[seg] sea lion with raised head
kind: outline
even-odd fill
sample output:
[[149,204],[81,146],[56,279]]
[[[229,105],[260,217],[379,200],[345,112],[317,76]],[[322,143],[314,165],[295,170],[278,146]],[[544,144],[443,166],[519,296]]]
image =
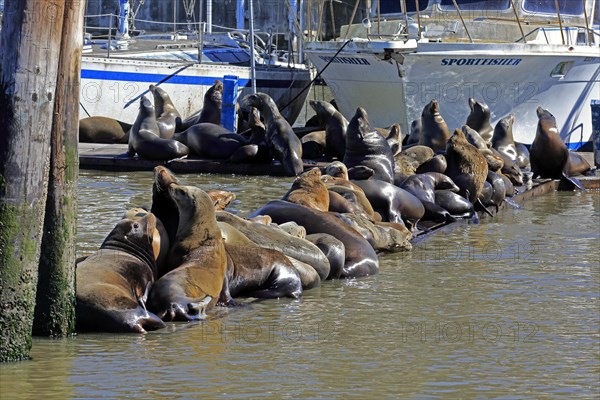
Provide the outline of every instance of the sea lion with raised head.
[[291,188],[288,191],[283,197],[282,200],[291,202],[302,205],[322,211],[328,211],[329,207],[329,195],[327,187],[321,180],[321,172],[319,168],[314,168],[299,175],[294,181]]
[[394,157],[387,141],[377,130],[372,127],[368,119],[367,111],[359,107],[349,124],[346,135],[346,151],[342,162],[349,168],[361,165],[373,169],[375,173],[372,177],[389,183],[393,182],[394,170]]
[[217,301],[221,292],[227,266],[227,258],[223,238],[215,217],[215,212],[212,200],[205,192],[198,188],[171,183],[168,192],[177,206],[179,214],[179,221],[176,238],[172,245],[169,256],[169,263],[176,268],[160,278],[153,287],[150,298],[149,307],[163,320],[177,320],[190,321],[204,318],[206,309],[214,305]]
[[186,156],[190,151],[187,146],[175,140],[169,139],[163,139],[159,137],[159,128],[156,119],[154,108],[149,99],[144,96],[140,101],[140,109],[136,120],[130,131],[127,155],[132,158],[136,153],[143,159],[159,161],[166,161]]
[[471,112],[467,118],[466,125],[478,132],[488,148],[491,147],[492,143],[493,129],[490,123],[490,111],[488,106],[483,102],[476,101],[474,98],[469,98],[468,101]]
[[153,96],[154,100],[155,114],[159,130],[159,136],[164,139],[170,139],[176,131],[180,130],[182,125],[182,119],[180,114],[177,110],[167,92],[161,88],[150,84],[149,89]]
[[427,146],[436,151],[443,151],[450,136],[450,132],[446,123],[439,111],[439,104],[437,100],[433,99],[423,109],[421,116],[422,132],[420,136],[419,145]]
[[146,309],[146,301],[156,275],[155,250],[152,239],[156,228],[156,217],[152,214],[148,214],[136,220],[124,219],[119,222],[106,238],[98,251],[78,264],[76,272],[76,329],[82,331],[136,332],[141,333],[166,327],[160,318]]
[[316,113],[320,123],[320,125],[325,127],[325,155],[329,157],[335,157],[341,160],[344,157],[346,144],[346,133],[349,123],[345,117],[329,102],[310,100],[309,103]]
[[181,130],[184,130],[198,123],[207,122],[220,125],[221,121],[223,83],[219,80],[215,80],[214,84],[205,92],[203,99],[203,106],[201,110],[194,115],[188,118],[182,123]]
[[267,143],[274,158],[281,162],[286,172],[290,176],[296,176],[303,172],[302,149],[302,145],[299,138],[295,134],[287,120],[281,115],[275,103],[271,97],[264,93],[255,93],[257,94],[246,95],[241,101],[242,106],[246,108],[255,107],[260,111],[265,121]]

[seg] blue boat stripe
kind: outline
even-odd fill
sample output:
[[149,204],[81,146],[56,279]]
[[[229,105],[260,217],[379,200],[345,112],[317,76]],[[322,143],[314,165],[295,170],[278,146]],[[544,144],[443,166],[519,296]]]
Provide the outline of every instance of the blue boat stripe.
[[[118,81],[133,82],[137,82],[179,84],[212,86],[217,78],[223,80],[223,77],[211,77],[183,75],[172,74],[172,75],[131,72],[107,71],[88,69],[81,69],[81,79]],[[292,81],[288,80],[262,79],[257,79],[257,86],[264,88],[302,88],[310,81],[305,79],[301,78]],[[251,83],[249,79],[241,78],[238,82],[239,88],[249,87]]]

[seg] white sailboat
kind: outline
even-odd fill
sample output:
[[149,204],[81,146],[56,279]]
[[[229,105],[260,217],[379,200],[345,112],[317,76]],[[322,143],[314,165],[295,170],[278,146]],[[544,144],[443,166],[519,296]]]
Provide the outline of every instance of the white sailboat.
[[[282,113],[292,124],[298,116],[309,91],[304,89],[310,85],[315,72],[304,64],[285,59],[285,54],[276,54],[258,37],[247,31],[216,27],[208,22],[195,23],[196,32],[129,36],[128,25],[132,18],[130,11],[131,0],[122,0],[117,37],[99,40],[88,38],[82,58],[80,105],[80,117],[101,115],[132,123],[136,118],[140,97],[147,93],[150,84],[159,85],[168,92],[179,112],[186,118],[201,109],[204,94],[213,84],[216,79],[222,80],[227,75],[237,76],[240,95],[251,93],[253,77],[258,91],[268,93],[282,109]],[[102,17],[107,15],[88,16],[88,21]],[[263,45],[253,50],[250,42]],[[193,1],[187,0],[188,6],[193,10]],[[191,25],[185,24],[183,28],[189,29]],[[255,68],[250,67],[254,58]],[[243,6],[244,0],[237,3]]]
[[468,98],[473,97],[488,104],[492,114],[492,123],[511,113],[515,114],[514,136],[516,141],[531,144],[535,135],[537,120],[536,109],[539,105],[550,110],[557,119],[561,136],[570,148],[578,149],[589,143],[592,131],[590,101],[600,98],[600,42],[597,0],[497,0],[487,1],[469,0],[403,1],[372,1],[371,20],[379,14],[379,21],[366,20],[361,24],[342,27],[342,36],[335,41],[307,43],[305,51],[331,90],[342,113],[350,117],[358,106],[366,107],[372,122],[378,127],[400,122],[403,132],[409,132],[411,121],[419,117],[423,106],[435,97],[440,103],[440,112],[451,129],[463,126],[469,113]]

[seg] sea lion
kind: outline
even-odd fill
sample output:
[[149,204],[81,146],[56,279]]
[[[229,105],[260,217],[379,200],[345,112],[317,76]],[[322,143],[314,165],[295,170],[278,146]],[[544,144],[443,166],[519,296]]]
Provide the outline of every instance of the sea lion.
[[390,127],[389,132],[386,137],[386,139],[394,157],[399,154],[402,150],[402,136],[401,129],[399,124],[395,124]]
[[[297,260],[309,265],[318,273],[320,279],[324,279],[329,275],[330,267],[327,259],[319,249],[311,243],[303,239],[288,234],[281,229],[275,226],[262,224],[241,218],[230,213],[221,211],[223,212],[217,212],[217,218],[219,222],[225,222],[233,226],[245,235],[253,242],[262,247],[274,249],[279,251],[286,255],[288,258]],[[272,221],[278,224],[283,224],[289,220]],[[259,214],[249,216],[249,218],[257,217]],[[304,226],[300,222],[296,221],[299,225]],[[284,202],[288,204],[295,204],[293,203]]]
[[474,210],[473,204],[462,196],[450,190],[435,190],[435,203],[448,211],[452,215],[458,217],[465,217],[473,214]]
[[421,114],[422,132],[420,136],[419,145],[427,146],[431,148],[435,151],[440,151],[445,149],[447,141],[450,137],[450,132],[446,123],[439,112],[439,104],[437,100],[433,99],[425,106]]
[[148,214],[136,220],[124,219],[119,222],[106,238],[98,251],[77,265],[76,284],[76,328],[81,331],[85,330],[119,332],[133,332],[144,333],[149,330],[163,329],[166,325],[154,314],[146,310],[146,300],[156,274],[155,256],[152,239],[156,226],[156,217],[152,214]]
[[446,171],[446,175],[451,178],[460,189],[459,194],[466,198],[472,203],[476,201],[480,195],[488,173],[488,166],[485,157],[479,152],[477,148],[469,143],[464,134],[460,129],[456,129],[447,144],[446,158],[448,163],[448,167]]
[[133,125],[114,119],[101,116],[96,116],[92,117],[84,118],[79,121],[79,142],[84,143],[103,143],[110,144],[115,143],[124,144],[128,143],[130,130]]
[[[373,218],[367,215],[365,211],[357,204],[358,202],[354,193],[350,189],[337,187],[343,190],[344,196],[338,192],[333,190],[328,190],[329,198],[329,207],[327,211],[341,213],[349,213],[360,214],[372,220]],[[351,196],[353,198],[348,200],[347,196]]]
[[174,139],[188,146],[191,155],[212,159],[227,159],[233,156],[241,147],[249,144],[249,140],[241,135],[230,131],[222,126],[207,122],[196,124],[184,131],[174,135]]
[[321,180],[321,172],[319,168],[314,168],[299,175],[294,181],[291,188],[288,191],[283,197],[282,200],[291,202],[313,208],[322,211],[328,211],[329,207],[329,195],[327,187]]
[[206,191],[206,192],[212,200],[214,205],[215,211],[221,211],[225,209],[236,197],[234,193],[228,191],[216,189],[210,189]]
[[289,259],[282,253],[276,250],[261,247],[257,245],[232,226],[223,222],[218,222],[224,240],[228,261],[225,279],[219,300],[220,305],[232,305],[232,297],[242,296],[260,298],[277,298],[284,297],[299,298],[302,293],[302,285],[299,275]]
[[363,216],[351,213],[346,213],[342,214],[336,214],[342,221],[357,231],[370,243],[374,250],[378,251],[393,252],[412,249],[410,242],[412,238],[412,234],[404,225],[397,225],[399,229],[389,226],[379,225],[369,220]]
[[205,315],[205,309],[214,305],[217,301],[221,292],[227,266],[227,257],[221,232],[216,220],[213,202],[205,192],[198,188],[171,183],[168,192],[177,206],[179,214],[179,221],[176,238],[172,245],[169,256],[169,263],[177,267],[161,277],[155,284],[152,290],[149,304],[151,309],[163,320],[179,320],[188,321],[202,319]]
[[489,148],[485,140],[481,136],[478,131],[465,124],[462,128],[462,130],[466,137],[468,142],[474,146],[482,152],[489,150]]
[[346,139],[346,151],[342,162],[349,168],[360,165],[368,167],[374,170],[373,178],[381,180],[389,183],[393,182],[394,168],[394,157],[387,141],[377,130],[373,128],[369,122],[367,112],[363,108],[359,107],[347,128]]
[[499,174],[492,171],[488,171],[487,182],[491,183],[492,189],[492,195],[489,204],[484,203],[485,206],[492,205],[495,207],[497,212],[504,201],[506,197],[506,187],[503,179]]
[[447,163],[444,155],[438,154],[418,166],[415,172],[418,174],[426,173],[429,172],[444,173],[447,167]]
[[435,156],[435,153],[431,147],[418,145],[417,146],[413,146],[402,150],[399,156],[404,156],[416,162],[417,166],[421,165]]
[[[179,218],[179,212],[177,206],[168,191],[171,183],[178,183],[177,178],[166,168],[162,166],[156,166],[153,171],[152,202],[151,212],[162,222],[167,233],[170,244],[174,244],[178,228]],[[171,266],[168,270],[163,273],[159,273],[160,276],[176,266]]]
[[406,140],[406,144],[409,145],[415,145],[419,143],[423,134],[423,127],[421,118],[416,118],[418,119],[413,120],[411,124],[410,130],[410,134]]
[[198,123],[207,122],[220,125],[221,121],[223,83],[219,80],[215,80],[214,84],[205,92],[203,99],[203,107],[199,112],[185,120],[182,125],[181,130],[185,130]]
[[400,187],[412,194],[420,200],[425,210],[423,219],[431,221],[442,222],[451,222],[455,221],[448,211],[435,203],[435,189],[446,189],[458,192],[458,188],[451,179],[444,175],[439,173],[429,173],[425,174],[418,174],[410,176],[403,181]]
[[466,125],[478,132],[488,148],[491,147],[492,141],[493,129],[490,123],[490,111],[488,106],[483,102],[476,101],[474,98],[469,98],[468,101],[471,111],[466,121]]
[[371,180],[354,181],[364,192],[374,210],[381,214],[383,221],[398,223],[405,223],[409,225],[411,229],[415,227],[418,221],[423,217],[425,210],[420,200],[410,193],[392,184],[378,180],[370,179]]
[[175,132],[181,129],[182,119],[180,114],[175,107],[168,93],[161,88],[150,84],[149,89],[153,96],[154,100],[155,114],[159,130],[159,136],[164,139],[171,139]]
[[345,156],[346,140],[346,133],[349,123],[345,117],[330,103],[323,101],[310,100],[309,104],[315,111],[320,122],[320,125],[325,127],[325,155],[329,157],[335,157],[341,160]]
[[271,97],[264,93],[259,93],[247,95],[242,99],[241,103],[245,108],[255,107],[260,111],[265,121],[267,143],[275,159],[279,160],[282,164],[286,172],[290,176],[296,176],[303,172],[302,147],[300,140],[296,135],[287,121],[281,115],[275,103]]
[[154,108],[149,99],[143,96],[140,101],[140,109],[136,120],[130,131],[127,155],[131,158],[137,153],[141,158],[151,160],[162,161],[166,161],[186,156],[190,151],[187,146],[175,140],[169,139],[163,139],[159,137],[159,130],[155,115]]
[[281,224],[273,224],[278,228],[282,230],[288,234],[292,236],[299,237],[297,238],[304,239],[306,236],[306,229],[302,226],[292,221]]
[[518,166],[522,169],[531,170],[529,149],[523,144],[519,143],[515,143],[516,150],[517,152],[517,156]]
[[591,165],[579,154],[575,152],[569,151],[569,160],[567,170],[566,172],[569,177],[577,175],[584,175],[591,170]]
[[322,157],[324,153],[326,144],[326,133],[324,130],[320,130],[309,133],[305,135],[301,138],[302,148],[302,153],[304,158],[314,160]]
[[330,272],[326,279],[337,279],[341,276],[345,262],[345,247],[343,243],[332,235],[321,233],[308,235],[305,238],[319,248],[329,261],[330,267]]
[[324,233],[330,234],[342,242],[345,247],[345,263],[341,277],[348,278],[372,275],[378,273],[379,265],[377,255],[369,243],[357,232],[345,224],[332,213],[326,213],[293,203],[277,200],[269,203],[251,213],[249,217],[260,215],[269,215],[277,223],[283,223],[289,221],[294,221],[306,228],[307,234]]
[[508,177],[515,185],[523,185],[523,179],[518,160],[518,156],[515,144],[512,130],[515,119],[514,115],[512,113],[507,117],[503,118],[496,124],[492,140],[492,150],[503,159],[504,164],[500,171]]

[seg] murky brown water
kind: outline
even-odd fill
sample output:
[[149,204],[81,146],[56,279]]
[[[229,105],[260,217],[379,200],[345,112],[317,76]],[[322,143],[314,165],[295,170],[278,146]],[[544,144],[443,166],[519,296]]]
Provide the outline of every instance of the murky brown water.
[[[31,353],[33,361],[1,365],[0,398],[5,399],[36,398],[282,398],[365,398],[398,397],[421,398],[537,398],[541,397],[598,398],[600,387],[600,192],[549,194],[527,202],[522,210],[506,209],[494,220],[486,219],[479,225],[462,224],[439,233],[416,245],[413,252],[382,256],[380,275],[358,280],[325,282],[320,288],[305,292],[302,300],[265,301],[240,310],[223,312],[202,323],[170,324],[166,330],[143,335],[83,334],[67,340],[36,339]],[[97,247],[128,206],[150,205],[151,173],[107,174],[82,171],[80,182],[80,254],[85,254]],[[238,194],[232,209],[243,215],[271,199],[278,198],[289,188],[290,178],[186,176],[181,181],[205,188],[225,188]]]

